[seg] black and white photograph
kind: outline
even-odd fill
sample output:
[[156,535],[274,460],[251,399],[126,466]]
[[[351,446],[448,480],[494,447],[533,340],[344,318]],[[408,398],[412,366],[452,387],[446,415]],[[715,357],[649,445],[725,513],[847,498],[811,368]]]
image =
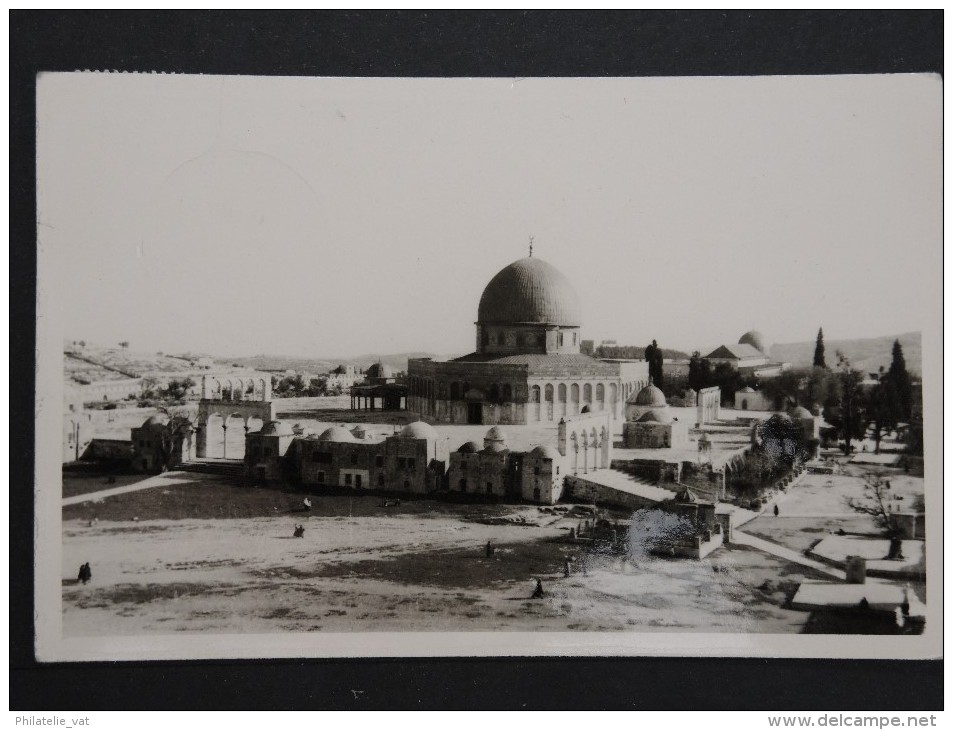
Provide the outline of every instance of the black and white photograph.
[[37,80],[37,655],[41,661],[392,656],[796,656],[850,658],[936,658],[942,627],[942,82],[933,74],[675,78],[368,78],[57,72]]

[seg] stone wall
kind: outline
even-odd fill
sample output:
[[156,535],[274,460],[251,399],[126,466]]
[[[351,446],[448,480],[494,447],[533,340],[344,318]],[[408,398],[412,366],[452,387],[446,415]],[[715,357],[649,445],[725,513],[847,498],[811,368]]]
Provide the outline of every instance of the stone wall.
[[624,472],[667,488],[675,488],[667,486],[679,483],[681,476],[681,462],[671,462],[663,458],[655,459],[640,459],[612,460],[611,468]]
[[565,479],[563,497],[575,501],[615,506],[634,509],[649,508],[657,505],[656,501],[627,492],[621,491],[610,486],[598,483],[587,479],[582,475],[568,475]]

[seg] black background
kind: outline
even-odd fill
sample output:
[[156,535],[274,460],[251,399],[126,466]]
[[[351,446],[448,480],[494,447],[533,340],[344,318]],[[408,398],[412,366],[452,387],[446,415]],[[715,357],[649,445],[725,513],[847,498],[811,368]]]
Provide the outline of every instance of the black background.
[[942,661],[901,661],[732,659],[486,659],[249,661],[38,664],[33,659],[33,393],[21,384],[33,383],[35,332],[35,74],[42,71],[105,70],[221,74],[359,76],[580,76],[739,75],[943,72],[943,11],[857,12],[760,11],[570,12],[338,12],[10,11],[11,194],[10,297],[11,401],[10,560],[10,710],[265,709],[557,709],[925,710],[942,708]]

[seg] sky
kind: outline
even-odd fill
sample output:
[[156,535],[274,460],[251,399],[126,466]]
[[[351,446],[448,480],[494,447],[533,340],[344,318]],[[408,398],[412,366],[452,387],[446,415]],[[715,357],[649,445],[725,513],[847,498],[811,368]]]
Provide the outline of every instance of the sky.
[[758,328],[769,342],[812,341],[821,325],[827,339],[881,336],[937,327],[942,298],[942,207],[941,80],[931,75],[788,77],[594,79],[352,79],[79,73],[40,75],[37,92],[39,291],[61,314],[63,337],[110,345],[127,340],[132,350],[325,357],[415,351],[461,354],[474,349],[476,309],[483,289],[497,271],[527,254],[529,236],[535,237],[534,254],[559,268],[575,286],[583,309],[583,338],[704,351]]

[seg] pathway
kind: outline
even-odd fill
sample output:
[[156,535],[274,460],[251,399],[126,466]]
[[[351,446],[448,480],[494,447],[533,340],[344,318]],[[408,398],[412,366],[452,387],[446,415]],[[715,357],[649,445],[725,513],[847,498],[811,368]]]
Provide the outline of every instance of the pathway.
[[[172,471],[156,476],[150,477],[135,483],[109,489],[73,496],[62,500],[62,506],[66,506],[95,501],[114,496],[161,486],[171,486],[195,482],[196,475],[189,473]],[[211,475],[203,475],[203,479],[207,479]]]
[[769,541],[759,538],[734,528],[732,532],[732,544],[746,545],[783,559],[815,570],[842,581],[846,581],[846,575],[844,571],[812,559],[798,552]]

